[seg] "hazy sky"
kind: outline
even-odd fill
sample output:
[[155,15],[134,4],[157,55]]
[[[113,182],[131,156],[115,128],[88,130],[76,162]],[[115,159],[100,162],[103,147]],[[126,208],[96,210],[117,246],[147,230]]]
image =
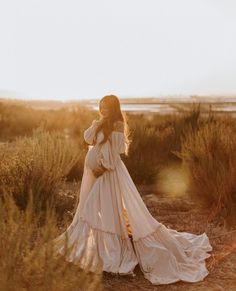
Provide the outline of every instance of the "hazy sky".
[[121,97],[154,96],[199,94],[236,94],[236,0],[97,0],[63,0],[0,0],[0,95],[9,90],[25,98],[75,99],[86,98],[99,98],[108,93],[114,93]]

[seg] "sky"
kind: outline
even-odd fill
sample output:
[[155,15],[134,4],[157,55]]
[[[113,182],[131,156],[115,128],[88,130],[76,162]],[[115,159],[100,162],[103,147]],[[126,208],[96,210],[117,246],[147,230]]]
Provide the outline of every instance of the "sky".
[[236,1],[231,0],[96,0],[0,0],[0,96],[12,96],[27,99],[54,99],[63,100],[99,98],[107,94],[115,94],[121,98],[126,97],[149,97],[191,95],[236,95]]

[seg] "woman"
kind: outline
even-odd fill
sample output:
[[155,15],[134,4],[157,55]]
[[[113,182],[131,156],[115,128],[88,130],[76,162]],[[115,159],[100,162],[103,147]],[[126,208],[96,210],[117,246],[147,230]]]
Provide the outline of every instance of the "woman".
[[125,117],[121,112],[119,99],[113,95],[103,96],[99,103],[100,114],[101,118],[93,121],[91,125],[84,133],[84,139],[89,145],[89,149],[85,159],[84,172],[82,179],[80,194],[80,200],[73,221],[66,231],[55,239],[57,252],[65,254],[63,240],[67,237],[68,246],[73,246],[73,250],[67,256],[68,260],[83,267],[87,266],[90,258],[92,257],[91,271],[95,271],[100,262],[103,271],[125,275],[130,274],[135,276],[133,270],[138,263],[145,277],[153,284],[169,284],[180,280],[188,282],[195,282],[203,280],[208,274],[205,264],[205,259],[211,255],[206,252],[212,251],[212,247],[206,234],[196,235],[167,228],[151,215],[132,180],[126,167],[121,159],[120,154],[128,152],[129,142],[127,135],[127,128]]

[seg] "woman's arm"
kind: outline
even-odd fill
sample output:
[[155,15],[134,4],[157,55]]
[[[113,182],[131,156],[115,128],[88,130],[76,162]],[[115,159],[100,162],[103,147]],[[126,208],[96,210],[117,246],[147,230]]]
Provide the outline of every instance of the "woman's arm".
[[87,143],[91,145],[94,143],[94,139],[97,127],[99,126],[102,121],[101,119],[99,120],[93,120],[91,126],[84,131],[84,139],[86,142]]

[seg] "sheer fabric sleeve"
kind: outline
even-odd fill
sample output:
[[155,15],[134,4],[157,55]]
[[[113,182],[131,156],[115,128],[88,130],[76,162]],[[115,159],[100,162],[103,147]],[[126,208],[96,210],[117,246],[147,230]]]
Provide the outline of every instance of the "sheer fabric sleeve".
[[124,133],[123,132],[119,132],[113,131],[111,134],[111,139],[106,141],[103,145],[102,143],[99,153],[97,157],[97,162],[108,170],[115,170],[117,164],[120,159],[120,154],[125,152],[126,146]]
[[98,126],[99,122],[98,120],[93,120],[91,126],[84,131],[84,139],[88,144],[92,145],[94,140],[96,130]]

